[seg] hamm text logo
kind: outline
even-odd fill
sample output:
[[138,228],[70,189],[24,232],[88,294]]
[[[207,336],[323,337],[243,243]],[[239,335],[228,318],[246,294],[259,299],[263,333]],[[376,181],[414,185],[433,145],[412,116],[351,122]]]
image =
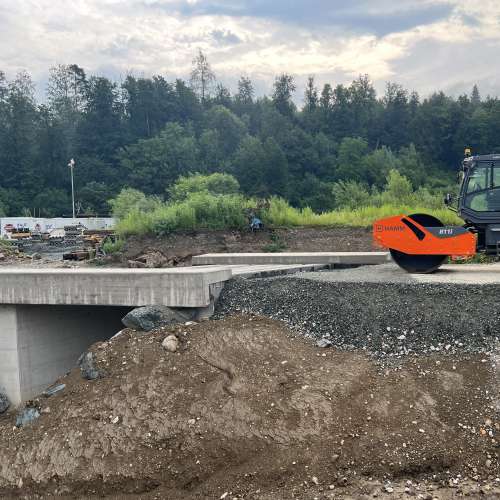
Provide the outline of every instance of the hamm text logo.
[[375,230],[378,232],[383,232],[387,231],[396,232],[401,232],[405,230],[405,226],[394,226],[382,225],[380,224],[375,226]]

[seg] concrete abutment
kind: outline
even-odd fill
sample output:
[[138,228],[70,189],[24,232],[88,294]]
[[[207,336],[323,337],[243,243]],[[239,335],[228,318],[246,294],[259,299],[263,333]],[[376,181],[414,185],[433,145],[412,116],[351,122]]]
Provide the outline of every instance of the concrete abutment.
[[0,305],[0,390],[6,394],[14,406],[42,392],[58,378],[75,367],[78,357],[94,342],[108,339],[121,329],[121,318],[131,309],[126,307],[26,305]]

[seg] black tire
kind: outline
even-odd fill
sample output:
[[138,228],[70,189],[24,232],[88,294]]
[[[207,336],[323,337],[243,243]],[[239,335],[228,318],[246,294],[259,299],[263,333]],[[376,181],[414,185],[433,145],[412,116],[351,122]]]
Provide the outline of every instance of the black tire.
[[436,271],[446,260],[448,256],[444,255],[411,255],[392,249],[390,249],[391,256],[397,265],[406,271],[413,274],[428,274]]
[[[427,274],[435,272],[446,260],[449,256],[445,255],[413,255],[404,253],[397,250],[390,249],[391,256],[398,266],[410,273],[415,274]],[[424,227],[442,227],[444,226],[442,222],[434,216],[427,214],[413,214],[407,217],[413,220],[420,225]]]

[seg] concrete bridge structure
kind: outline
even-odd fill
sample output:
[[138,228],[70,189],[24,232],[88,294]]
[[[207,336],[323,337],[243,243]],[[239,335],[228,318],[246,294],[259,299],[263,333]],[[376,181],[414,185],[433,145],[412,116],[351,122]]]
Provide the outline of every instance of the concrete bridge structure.
[[[0,389],[15,405],[42,392],[58,378],[73,368],[80,354],[96,341],[108,339],[122,328],[121,318],[133,308],[146,305],[161,305],[179,308],[197,308],[200,317],[209,317],[225,282],[235,276],[252,277],[317,270],[330,266],[329,262],[323,263],[311,257],[311,263],[303,263],[302,256],[296,264],[289,258],[282,263],[261,263],[252,259],[251,265],[244,265],[240,258],[235,265],[200,266],[170,269],[71,268],[53,269],[9,268],[0,269]],[[388,260],[380,255],[377,262],[368,253],[364,263],[370,264]],[[356,262],[363,263],[359,254]]]

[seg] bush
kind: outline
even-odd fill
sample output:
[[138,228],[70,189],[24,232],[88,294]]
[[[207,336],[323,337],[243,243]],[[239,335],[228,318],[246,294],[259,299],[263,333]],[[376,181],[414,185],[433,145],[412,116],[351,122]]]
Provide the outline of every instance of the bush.
[[168,191],[170,195],[171,200],[177,202],[186,200],[191,195],[195,193],[205,193],[215,195],[223,195],[238,194],[240,187],[238,181],[232,175],[220,173],[215,173],[210,175],[195,174],[187,177],[181,176]]
[[148,214],[138,211],[132,211],[118,223],[117,229],[120,234],[125,235],[134,234],[138,235],[151,234],[162,236],[176,230],[217,229],[242,229],[246,227],[248,222],[245,215],[245,209],[250,208],[256,203],[252,200],[247,200],[241,195],[223,195],[215,196],[206,192],[191,194],[188,199],[181,202],[158,205],[156,209]]
[[125,219],[131,212],[150,212],[157,208],[161,202],[157,197],[148,197],[142,192],[132,188],[125,188],[113,199],[108,202],[111,207],[113,216],[119,220]]
[[112,255],[118,253],[122,251],[125,244],[125,240],[118,238],[114,240],[113,240],[109,238],[102,244],[102,249],[105,255]]
[[335,207],[347,209],[355,209],[360,207],[369,205],[371,201],[371,196],[365,185],[354,181],[340,181],[333,184],[332,192],[335,202]]

